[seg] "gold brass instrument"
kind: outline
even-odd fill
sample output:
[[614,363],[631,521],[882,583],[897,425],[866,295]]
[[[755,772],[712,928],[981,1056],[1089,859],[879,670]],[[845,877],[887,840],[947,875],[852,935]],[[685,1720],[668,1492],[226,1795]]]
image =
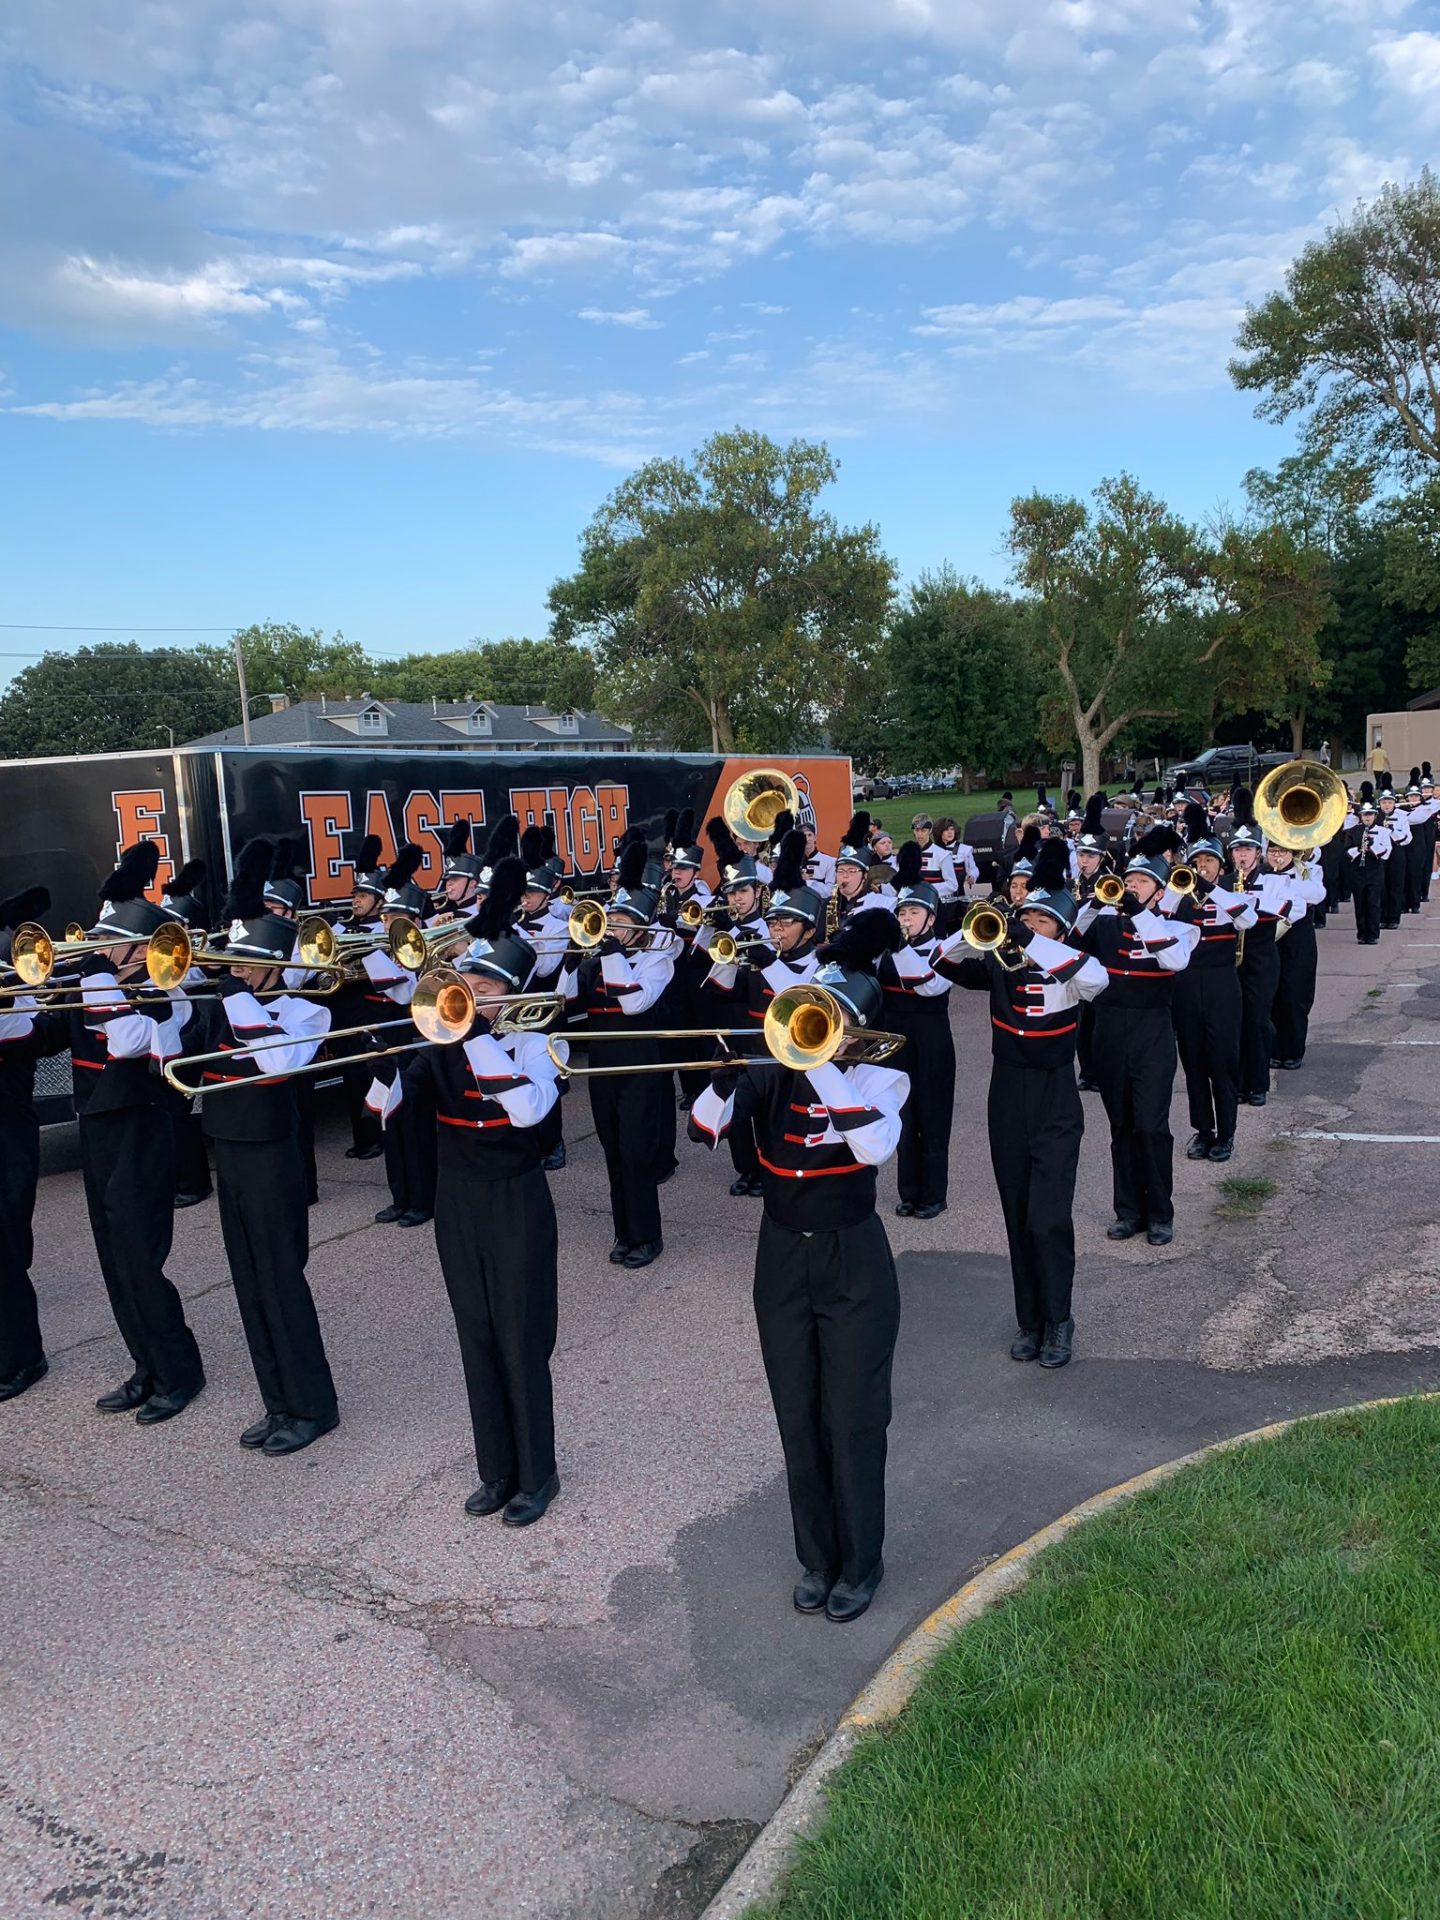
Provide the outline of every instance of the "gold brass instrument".
[[1011,941],[1008,917],[998,909],[985,903],[977,903],[967,911],[962,921],[960,931],[965,944],[979,952],[993,954],[1000,966],[1007,971],[1020,971],[1026,965],[1026,958],[1022,950],[1015,949]]
[[470,936],[463,921],[451,921],[427,928],[407,915],[394,915],[384,943],[391,959],[405,971],[420,975],[470,944]]
[[73,975],[54,977],[62,960],[144,945],[146,970],[151,983],[165,992],[180,985],[194,964],[229,964],[233,957],[222,950],[199,947],[182,922],[166,922],[143,941],[132,935],[112,938],[72,938],[73,925],[63,941],[55,941],[38,923],[24,923],[14,931],[10,964],[22,984],[0,989],[5,998],[37,990],[45,995],[45,1006],[52,1008],[65,1003],[58,997],[65,993],[69,1004],[82,1005],[83,984]]
[[1121,876],[1112,873],[1099,876],[1093,889],[1093,898],[1102,906],[1118,906],[1125,894],[1125,883]]
[[[579,902],[572,910],[567,921],[568,935],[571,948],[582,953],[591,952],[601,944],[612,930],[606,910],[593,900]],[[632,944],[632,949],[664,944],[677,938],[669,926],[660,925],[638,930],[643,936]]]
[[388,948],[388,939],[385,934],[366,930],[338,933],[322,915],[307,915],[298,921],[295,963],[313,971],[330,972],[346,968],[367,955]]
[[800,793],[794,781],[778,769],[761,767],[739,776],[726,791],[721,810],[726,826],[736,839],[763,843],[772,837],[775,821],[784,810],[797,815],[800,807]]
[[588,888],[578,887],[567,881],[558,891],[558,898],[569,906],[581,899],[608,895],[614,889],[607,883]]
[[[437,967],[419,980],[407,1016],[329,1031],[318,1037],[320,1044],[407,1028],[414,1037],[360,1056],[361,1061],[387,1058],[433,1044],[456,1044],[466,1038],[474,1024],[478,1000],[468,979],[451,968]],[[228,1049],[169,1060],[161,1070],[168,1084],[189,1097],[202,1092],[208,1097],[238,1086],[251,1086],[336,1070],[338,1063],[334,1059],[315,1060],[284,1075],[254,1076],[203,1089],[181,1077],[181,1069],[205,1066],[296,1044],[295,1036],[278,1034],[239,1051]],[[489,1028],[492,1034],[542,1030],[558,1016],[565,1002],[559,993],[524,993],[493,997],[485,1004],[505,1009]]]
[[[621,1066],[575,1066],[557,1056],[552,1040],[546,1048],[562,1077],[588,1077],[656,1072],[709,1071],[719,1067],[777,1063],[799,1073],[834,1059],[844,1050],[846,1064],[887,1060],[904,1045],[904,1036],[865,1029],[846,1029],[844,1009],[835,995],[821,986],[798,984],[777,994],[768,1007],[762,1031],[768,1053],[763,1056],[729,1055],[681,1062],[663,1061]],[[733,1029],[659,1029],[638,1031],[570,1029],[566,1039],[596,1043],[617,1039],[652,1041],[689,1040],[729,1041],[754,1039],[754,1028]]]
[[705,950],[706,957],[715,965],[730,965],[738,962],[743,952],[751,948],[768,946],[768,941],[758,936],[737,939],[731,932],[721,930],[714,934]]
[[697,897],[692,897],[682,904],[675,916],[677,927],[690,931],[698,929],[710,915],[727,910],[723,901],[718,899],[707,903],[703,902]]
[[1167,884],[1168,889],[1183,895],[1191,895],[1196,891],[1198,876],[1193,868],[1183,863],[1175,866],[1171,871]]
[[[152,985],[167,992],[183,986],[192,968],[209,966],[231,968],[246,965],[262,969],[271,966],[286,969],[305,962],[298,946],[294,960],[286,962],[198,945],[182,922],[168,922],[150,935],[146,951],[146,970]],[[324,984],[310,988],[276,988],[259,995],[262,1000],[286,995],[293,998],[325,998],[335,994],[344,982],[343,972],[337,967],[315,969],[328,976]],[[214,997],[210,991],[203,987],[187,989],[187,998]]]
[[1271,843],[1301,854],[1317,849],[1338,832],[1349,809],[1349,794],[1342,778],[1317,762],[1293,761],[1275,767],[1261,779],[1254,789],[1254,816],[1257,827]]

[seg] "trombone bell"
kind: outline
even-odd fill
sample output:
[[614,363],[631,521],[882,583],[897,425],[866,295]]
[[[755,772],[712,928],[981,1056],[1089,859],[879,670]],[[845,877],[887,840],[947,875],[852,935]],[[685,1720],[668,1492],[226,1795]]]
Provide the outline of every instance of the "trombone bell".
[[771,839],[776,818],[785,810],[797,815],[800,805],[800,795],[794,781],[780,770],[772,768],[758,768],[740,776],[727,789],[722,806],[722,813],[727,827],[737,839],[761,842]]
[[1267,772],[1254,789],[1254,813],[1256,825],[1271,843],[1298,853],[1311,852],[1332,838],[1342,824],[1349,807],[1349,796],[1344,782],[1336,773],[1314,761],[1287,762]]
[[411,1016],[417,1029],[426,1040],[438,1044],[450,1044],[463,1039],[473,1025],[476,1013],[476,997],[469,983],[454,969],[442,967],[425,974],[417,985],[410,1006]]
[[568,932],[570,941],[578,948],[592,948],[598,946],[606,937],[608,930],[608,916],[603,908],[594,901],[583,901],[575,906],[568,917]]
[[1125,889],[1124,881],[1119,875],[1105,874],[1098,879],[1093,890],[1094,897],[1102,906],[1117,906],[1124,897]]
[[1025,965],[1023,953],[1015,959],[1007,958],[1006,950],[1010,943],[1008,919],[1001,911],[983,903],[977,903],[968,910],[962,922],[960,930],[963,941],[976,951],[993,954],[998,964],[1007,971],[1017,971]]
[[148,939],[146,951],[146,972],[154,987],[167,991],[177,988],[185,979],[193,966],[195,949],[185,926],[178,921],[160,926]]
[[1172,870],[1167,883],[1170,890],[1183,894],[1193,894],[1197,884],[1197,875],[1194,869],[1184,864],[1177,864]]
[[763,1030],[764,1041],[771,1057],[790,1070],[802,1073],[833,1058],[846,1039],[844,1012],[837,998],[825,988],[799,984],[776,995],[767,1010]]
[[34,922],[26,922],[14,930],[9,964],[26,988],[43,985],[53,971],[56,959],[56,945],[42,926]]

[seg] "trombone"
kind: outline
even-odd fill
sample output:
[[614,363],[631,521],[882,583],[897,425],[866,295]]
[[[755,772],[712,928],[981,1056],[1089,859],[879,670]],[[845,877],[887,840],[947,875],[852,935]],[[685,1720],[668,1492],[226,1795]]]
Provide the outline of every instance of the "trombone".
[[[414,1037],[358,1057],[379,1060],[433,1044],[448,1045],[463,1041],[473,1028],[479,1003],[468,979],[450,967],[438,967],[424,974],[417,984],[407,1017],[364,1024],[315,1036],[318,1044],[409,1029]],[[183,1068],[205,1067],[297,1043],[295,1036],[279,1034],[239,1050],[226,1049],[168,1060],[161,1071],[168,1084],[186,1096],[220,1093],[233,1086],[255,1086],[334,1070],[338,1063],[332,1059],[315,1060],[288,1073],[228,1079],[211,1088],[202,1088],[180,1077]],[[543,1030],[559,1015],[565,1001],[560,993],[521,993],[489,998],[484,1006],[504,1008],[489,1030],[495,1035]]]
[[758,936],[751,936],[737,939],[731,932],[722,930],[714,934],[704,952],[713,965],[730,965],[743,962],[742,955],[749,949],[768,946],[768,941]]
[[[553,1039],[547,1042],[547,1052],[563,1077],[591,1077],[654,1072],[711,1071],[719,1067],[778,1064],[800,1074],[844,1054],[846,1063],[879,1063],[893,1056],[905,1043],[904,1036],[883,1031],[847,1028],[843,1005],[827,988],[799,983],[774,996],[766,1013],[763,1028],[766,1056],[724,1055],[682,1062],[660,1061],[624,1066],[576,1067],[556,1055]],[[655,1041],[710,1039],[722,1042],[755,1038],[752,1027],[743,1029],[660,1029],[637,1031],[572,1029],[567,1037],[594,1043],[617,1039]]]
[[[592,951],[604,941],[611,931],[610,916],[595,900],[584,900],[575,906],[568,917],[567,930],[571,949],[584,953]],[[662,925],[636,930],[645,936],[635,942],[636,946],[647,947],[665,944],[676,938],[672,928]]]
[[1101,906],[1118,906],[1124,896],[1125,884],[1122,876],[1108,872],[1097,879],[1092,890],[1092,896]]
[[451,921],[427,928],[408,916],[397,915],[393,918],[384,943],[391,959],[405,971],[418,975],[424,974],[429,968],[453,957],[455,950],[468,946],[471,938],[463,921]]
[[1023,950],[1016,949],[1011,939],[1008,916],[1000,910],[985,903],[976,903],[966,912],[960,927],[961,936],[966,945],[981,953],[991,953],[1004,971],[1020,971],[1028,962]]

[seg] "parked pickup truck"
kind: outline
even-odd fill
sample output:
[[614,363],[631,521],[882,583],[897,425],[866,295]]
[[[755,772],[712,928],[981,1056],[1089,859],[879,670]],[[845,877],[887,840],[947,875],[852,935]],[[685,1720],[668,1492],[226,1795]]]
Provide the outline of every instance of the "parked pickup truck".
[[1287,763],[1293,756],[1284,752],[1257,752],[1246,744],[1210,747],[1191,759],[1177,763],[1165,771],[1164,782],[1169,785],[1202,786],[1211,792],[1224,791],[1236,783],[1253,785],[1274,766]]

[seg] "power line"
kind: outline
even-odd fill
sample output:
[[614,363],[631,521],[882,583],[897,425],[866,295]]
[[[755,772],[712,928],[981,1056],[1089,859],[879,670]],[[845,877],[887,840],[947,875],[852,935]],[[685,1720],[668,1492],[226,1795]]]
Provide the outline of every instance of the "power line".
[[46,632],[141,633],[220,633],[231,634],[244,629],[231,626],[97,626],[60,624],[14,623],[0,622],[0,630],[11,631]]

